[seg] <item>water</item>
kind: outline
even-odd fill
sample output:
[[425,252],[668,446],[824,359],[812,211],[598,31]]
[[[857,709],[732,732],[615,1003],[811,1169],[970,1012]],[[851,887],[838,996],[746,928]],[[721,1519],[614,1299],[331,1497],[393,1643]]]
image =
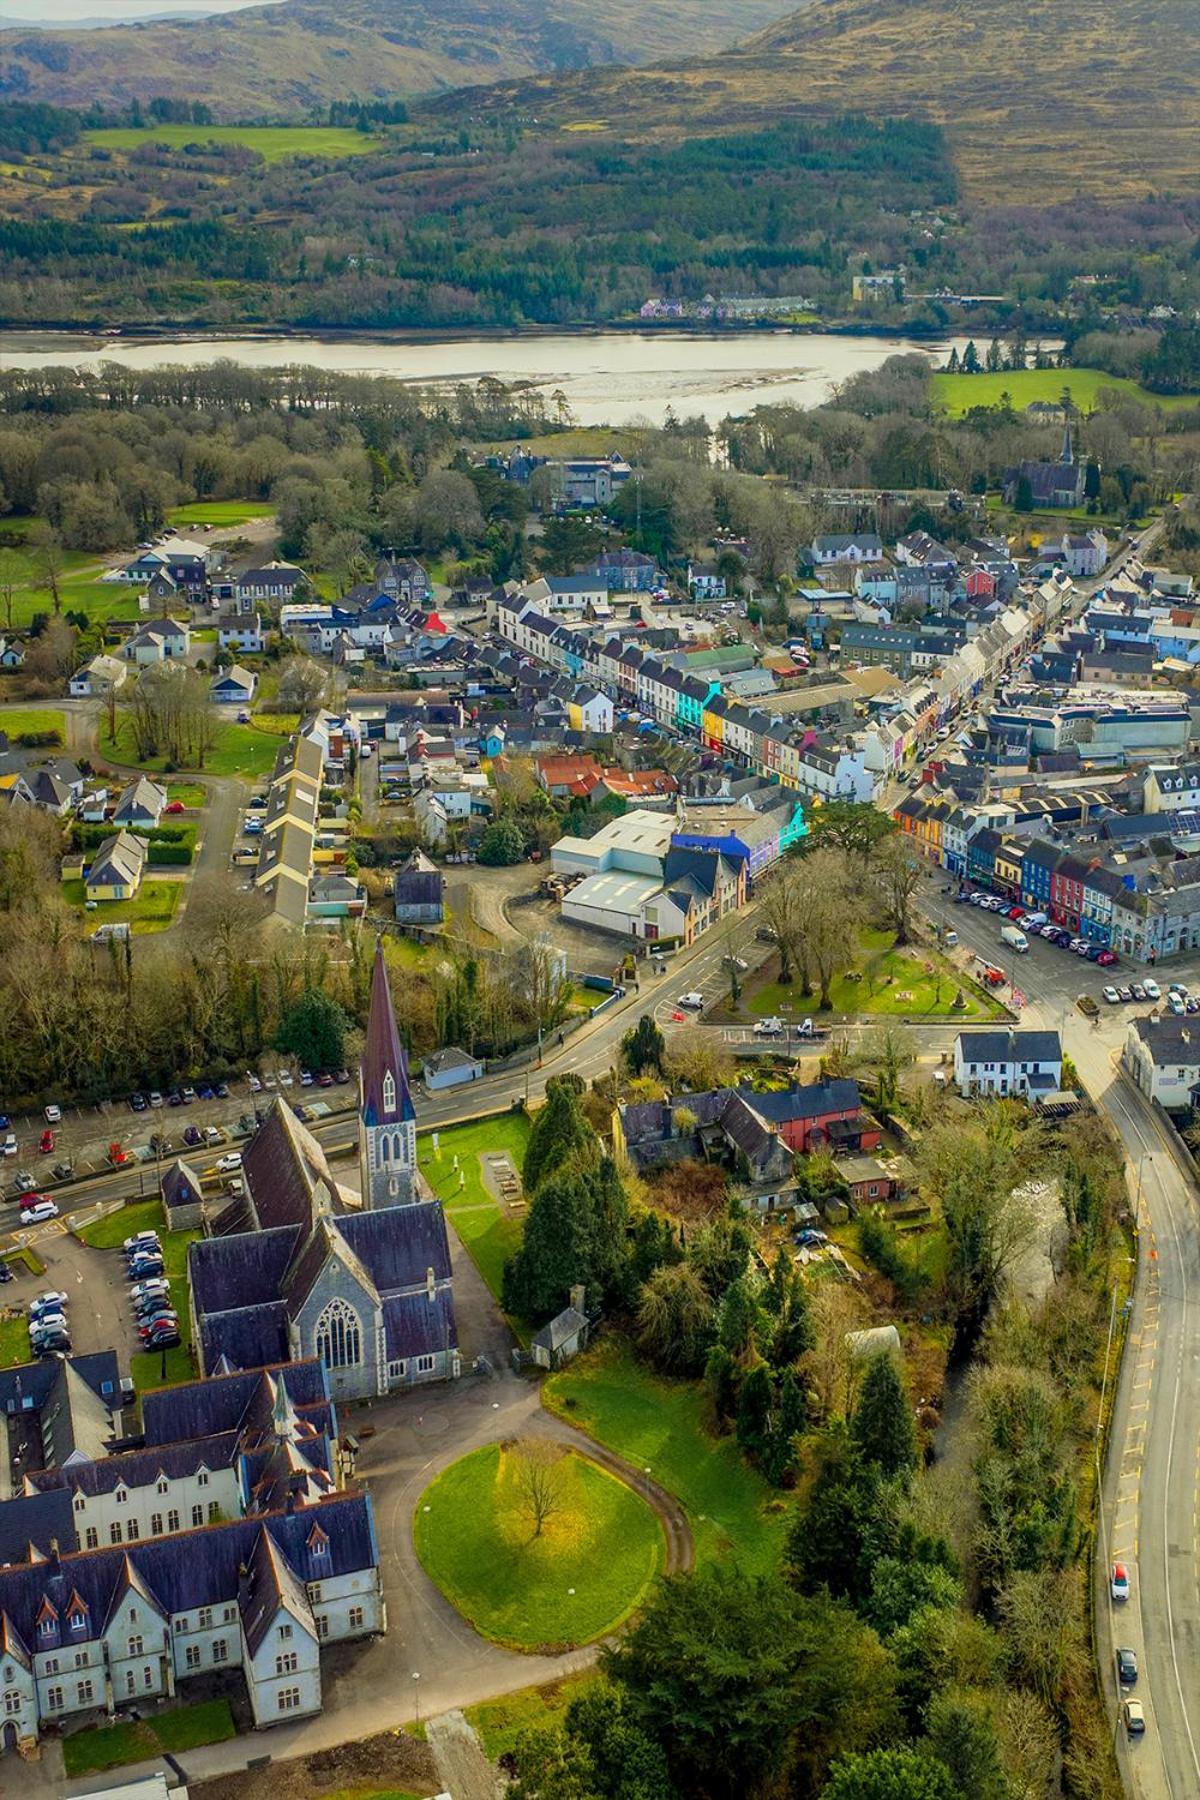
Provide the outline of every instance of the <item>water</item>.
[[648,332],[460,338],[423,341],[392,341],[362,337],[332,339],[291,337],[139,339],[68,334],[0,333],[0,369],[64,365],[93,370],[106,361],[141,370],[166,365],[191,367],[224,358],[254,369],[303,364],[348,374],[378,374],[426,385],[468,382],[490,375],[509,383],[529,383],[550,396],[561,392],[578,424],[663,423],[670,406],[679,418],[701,414],[712,424],[766,402],[813,406],[825,400],[835,385],[903,351],[919,351],[940,363],[948,356],[951,341],[922,342],[878,336],[849,337],[779,331],[707,334],[657,330]]

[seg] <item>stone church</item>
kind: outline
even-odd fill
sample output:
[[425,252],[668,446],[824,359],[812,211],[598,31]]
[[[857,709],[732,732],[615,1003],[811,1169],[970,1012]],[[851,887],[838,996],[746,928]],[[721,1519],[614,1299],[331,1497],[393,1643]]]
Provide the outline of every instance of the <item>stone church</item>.
[[315,1356],[325,1363],[334,1400],[381,1395],[460,1373],[448,1237],[441,1203],[427,1195],[417,1168],[416,1127],[406,1056],[397,1030],[380,942],[376,948],[366,1041],[360,1072],[360,1207],[340,1190],[319,1142],[280,1096],[243,1155],[244,1196],[216,1222],[217,1233],[189,1247],[193,1339],[204,1375],[218,1367],[251,1368]]

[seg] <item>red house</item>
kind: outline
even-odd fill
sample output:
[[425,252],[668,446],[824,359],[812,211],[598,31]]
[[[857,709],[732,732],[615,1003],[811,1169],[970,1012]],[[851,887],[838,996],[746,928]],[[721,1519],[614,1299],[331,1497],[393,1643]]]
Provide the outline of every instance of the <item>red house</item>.
[[851,1079],[833,1079],[825,1082],[801,1086],[797,1084],[779,1092],[757,1093],[747,1097],[754,1110],[782,1139],[791,1152],[799,1154],[834,1143],[848,1149],[869,1150],[877,1148],[882,1140],[879,1126],[861,1113],[858,1083]]
[[1051,913],[1053,920],[1074,933],[1079,933],[1083,906],[1083,890],[1089,868],[1081,861],[1069,855],[1061,858],[1051,876]]

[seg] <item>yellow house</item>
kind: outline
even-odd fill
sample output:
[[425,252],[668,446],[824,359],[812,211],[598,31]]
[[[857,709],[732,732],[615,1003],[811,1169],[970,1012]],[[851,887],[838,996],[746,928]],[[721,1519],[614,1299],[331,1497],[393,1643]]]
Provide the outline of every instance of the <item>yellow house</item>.
[[142,881],[147,855],[145,843],[128,831],[121,831],[103,842],[96,853],[85,880],[86,899],[96,902],[129,900],[137,894]]

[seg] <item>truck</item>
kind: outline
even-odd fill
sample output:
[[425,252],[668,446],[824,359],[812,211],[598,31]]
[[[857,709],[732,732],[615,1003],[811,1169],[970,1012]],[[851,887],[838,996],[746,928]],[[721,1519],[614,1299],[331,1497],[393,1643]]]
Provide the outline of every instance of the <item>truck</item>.
[[1024,932],[1014,924],[1007,924],[1001,928],[1000,936],[1002,941],[1017,954],[1023,954],[1027,952],[1029,947],[1028,940]]

